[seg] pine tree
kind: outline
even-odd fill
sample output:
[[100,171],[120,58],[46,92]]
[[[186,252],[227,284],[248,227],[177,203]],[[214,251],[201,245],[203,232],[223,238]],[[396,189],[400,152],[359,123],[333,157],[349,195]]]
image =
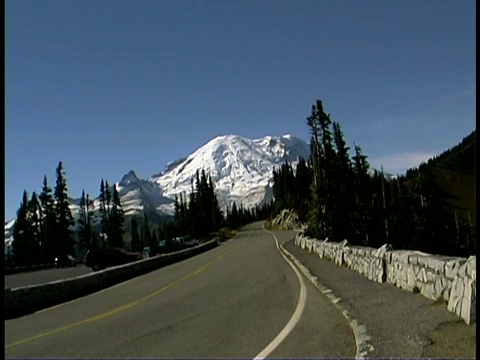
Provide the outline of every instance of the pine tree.
[[216,231],[222,227],[223,221],[223,216],[215,191],[214,185],[210,173],[208,177],[209,200],[211,200],[211,213],[210,215],[212,219],[211,222],[211,231]]
[[155,230],[156,229],[152,229],[151,237],[150,241],[149,246],[151,250],[151,251],[155,252],[155,250],[159,243],[159,239],[157,234]]
[[381,168],[381,182],[382,204],[382,208],[383,222],[385,233],[385,241],[389,243],[389,231],[390,225],[389,227],[390,205],[390,199],[389,188],[386,188],[385,183],[386,182],[384,173],[383,169],[383,165]]
[[332,143],[332,134],[329,128],[331,124],[330,115],[324,112],[322,101],[317,100],[315,105],[312,106],[312,115],[306,119],[309,126],[312,137],[311,146],[312,153],[311,158],[313,166],[313,180],[311,196],[311,203],[309,221],[309,231],[319,238],[332,237],[332,216],[335,200],[331,193],[334,185],[334,167],[335,153]]
[[124,245],[123,240],[123,236],[125,232],[124,225],[125,220],[124,217],[124,212],[120,200],[119,194],[115,184],[114,184],[113,188],[112,207],[110,215],[110,230],[108,234],[110,246],[123,248]]
[[181,219],[180,218],[180,213],[181,209],[180,208],[180,204],[177,196],[175,193],[174,204],[174,218],[177,220]]
[[103,237],[107,236],[110,231],[110,219],[107,204],[107,194],[109,191],[107,187],[106,187],[103,179],[101,179],[100,188],[100,210],[101,228],[101,232],[103,236]]
[[296,169],[296,178],[295,176],[297,190],[299,199],[298,207],[296,209],[299,219],[302,223],[306,221],[309,202],[310,200],[310,189],[312,180],[311,177],[311,170],[304,159],[300,159]]
[[13,259],[16,266],[23,266],[30,265],[31,261],[31,240],[29,231],[30,229],[30,225],[28,221],[28,194],[24,190],[21,203],[16,215],[16,219],[15,223],[13,227],[13,238],[12,245]]
[[95,205],[94,200],[90,199],[90,197],[88,193],[87,192],[86,197],[87,211],[89,227],[90,227],[90,234],[91,238],[90,246],[92,249],[98,247],[97,236],[98,234],[95,232],[93,223],[94,224],[96,222],[97,216],[95,213]]
[[59,162],[56,172],[57,177],[54,191],[56,220],[57,220],[56,234],[59,240],[58,249],[59,255],[64,253],[73,254],[73,245],[72,232],[70,227],[74,225],[73,217],[69,205],[67,184],[63,167],[62,162]]
[[135,217],[132,217],[131,222],[131,251],[141,251],[140,244],[140,237],[138,232],[138,228],[137,221]]
[[355,197],[354,190],[354,178],[351,161],[348,153],[349,149],[346,144],[343,133],[339,124],[333,121],[333,138],[336,155],[332,164],[333,177],[332,185],[329,192],[334,200],[331,205],[333,209],[333,216],[332,216],[334,239],[340,240],[347,239],[351,240],[354,232],[353,227],[353,220],[352,216],[354,208],[354,201]]
[[29,231],[30,237],[32,260],[33,263],[38,264],[42,261],[41,250],[41,207],[37,196],[34,191],[30,200],[28,203],[27,210],[28,223],[30,227]]
[[57,238],[55,234],[56,226],[56,220],[52,190],[48,185],[47,178],[45,174],[43,182],[42,190],[38,198],[39,198],[41,207],[41,255],[43,261],[49,263],[54,259],[57,247]]
[[105,180],[105,190],[106,208],[105,208],[107,216],[108,222],[107,232],[107,236],[109,236],[112,232],[112,192],[107,180]]
[[79,214],[78,221],[79,229],[78,231],[80,243],[80,247],[84,249],[90,249],[94,247],[93,240],[92,222],[93,210],[93,202],[89,198],[89,194],[85,195],[84,189],[82,193],[79,206]]
[[369,165],[367,161],[367,156],[364,155],[360,147],[354,144],[355,154],[353,158],[353,167],[355,178],[355,199],[354,222],[354,242],[363,245],[369,245],[369,228],[371,224],[371,201],[372,197],[370,184],[371,180],[368,172],[369,168]]
[[186,234],[183,235],[189,235],[193,236],[197,231],[197,222],[195,217],[196,213],[196,194],[195,192],[193,179],[192,178],[191,185],[191,189],[188,206],[187,215],[187,223]]
[[151,232],[149,223],[148,219],[147,214],[148,213],[144,212],[143,222],[141,234],[142,236],[142,248],[151,244]]

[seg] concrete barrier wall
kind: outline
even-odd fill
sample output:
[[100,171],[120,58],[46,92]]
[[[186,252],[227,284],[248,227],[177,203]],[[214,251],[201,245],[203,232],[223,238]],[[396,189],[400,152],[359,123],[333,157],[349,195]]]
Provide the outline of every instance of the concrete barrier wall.
[[218,244],[217,240],[213,240],[195,247],[168,254],[160,255],[119,266],[108,268],[104,270],[83,275],[73,278],[55,281],[49,283],[11,289],[9,288],[5,289],[5,315],[7,319],[25,315],[52,306],[84,296],[127,280],[155,270],[167,265],[178,262],[216,247]]
[[329,260],[334,261],[336,265],[345,266],[356,271],[374,281],[391,283],[398,287],[415,293],[419,293],[428,298],[434,300],[443,299],[447,304],[447,309],[465,320],[468,325],[476,321],[476,256],[472,256],[467,259],[463,258],[434,255],[416,251],[401,250],[396,252],[387,244],[377,249],[350,245],[346,240],[340,243],[336,243],[308,238],[298,234],[295,238],[295,244],[303,249]]

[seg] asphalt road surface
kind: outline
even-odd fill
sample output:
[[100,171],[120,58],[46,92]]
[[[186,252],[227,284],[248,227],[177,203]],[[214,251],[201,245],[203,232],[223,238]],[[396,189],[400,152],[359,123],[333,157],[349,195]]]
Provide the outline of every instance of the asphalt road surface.
[[74,267],[70,268],[61,268],[59,269],[55,268],[29,272],[5,275],[5,288],[14,288],[27,286],[47,283],[50,282],[74,277],[93,272],[92,269],[82,264],[78,264]]
[[[279,252],[274,236],[263,229],[260,222],[247,227],[234,238],[207,252],[79,299],[23,317],[5,321],[5,358],[190,358],[252,358],[259,357],[282,358],[354,358],[356,350],[353,332],[343,316],[328,299],[295,272]],[[293,232],[275,232],[279,242],[284,243],[293,236]]]

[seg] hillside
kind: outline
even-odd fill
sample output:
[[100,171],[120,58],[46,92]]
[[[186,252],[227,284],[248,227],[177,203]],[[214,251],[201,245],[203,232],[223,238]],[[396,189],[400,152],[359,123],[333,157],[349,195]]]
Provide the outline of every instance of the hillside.
[[476,138],[476,131],[473,131],[457,145],[424,163],[415,169],[411,169],[407,171],[405,181],[407,185],[412,186],[419,173],[431,187],[441,199],[445,207],[457,210],[459,215],[467,219],[470,214],[473,221],[475,221],[476,204],[475,197],[475,185],[476,179],[475,160]]

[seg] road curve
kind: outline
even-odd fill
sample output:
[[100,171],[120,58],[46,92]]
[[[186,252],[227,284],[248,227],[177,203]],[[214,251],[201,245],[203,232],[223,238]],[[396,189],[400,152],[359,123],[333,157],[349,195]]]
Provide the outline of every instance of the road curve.
[[[279,252],[272,234],[264,230],[260,222],[245,227],[237,237],[210,251],[79,299],[23,317],[5,321],[5,358],[134,358],[215,358],[254,358],[285,330],[299,305],[300,283],[296,273]],[[356,350],[353,333],[345,319],[331,303],[306,281],[306,297],[301,314],[286,337],[271,350],[268,357],[277,358],[353,358]],[[292,236],[293,232],[274,232],[279,242],[284,243]]]

